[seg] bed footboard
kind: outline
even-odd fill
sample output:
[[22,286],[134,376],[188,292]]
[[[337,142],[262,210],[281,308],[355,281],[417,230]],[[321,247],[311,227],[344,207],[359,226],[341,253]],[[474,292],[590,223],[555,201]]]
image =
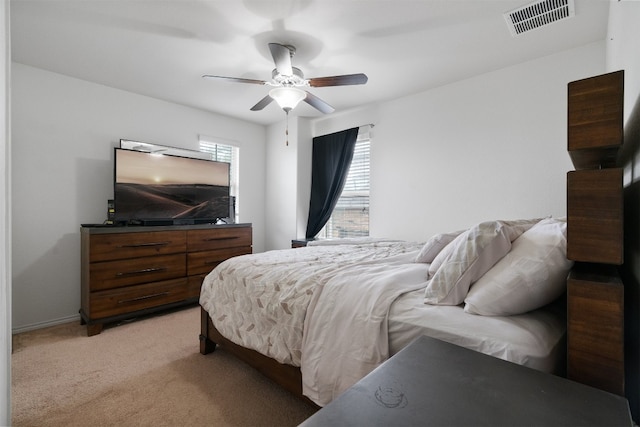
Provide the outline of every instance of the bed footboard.
[[317,407],[316,405],[302,394],[302,380],[300,368],[294,366],[282,364],[256,351],[238,345],[222,336],[213,325],[208,312],[201,307],[201,323],[200,346],[200,353],[205,355],[214,351],[217,346],[232,354],[236,357],[248,364],[285,389]]

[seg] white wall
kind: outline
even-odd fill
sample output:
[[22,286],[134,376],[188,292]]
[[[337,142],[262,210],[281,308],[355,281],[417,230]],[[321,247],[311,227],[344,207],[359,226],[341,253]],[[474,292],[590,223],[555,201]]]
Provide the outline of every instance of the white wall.
[[381,121],[375,128],[375,140],[372,147],[371,231],[376,235],[422,241],[436,233],[464,228],[485,220],[527,218],[549,215],[566,216],[566,172],[573,168],[566,150],[567,82],[601,73],[604,69],[604,42],[586,46],[500,70],[379,106]]
[[11,374],[11,246],[10,183],[10,77],[10,43],[9,2],[0,2],[0,20],[3,29],[0,33],[0,80],[3,84],[0,88],[0,404],[0,425],[9,425],[11,420],[10,408]]
[[296,231],[292,238],[304,237],[306,232],[306,227],[309,210],[309,205],[312,177],[311,173],[312,147],[311,121],[308,119],[299,119],[298,134],[297,158],[296,193],[296,214],[295,221]]
[[288,137],[286,133],[285,113],[282,112],[282,121],[267,127],[266,178],[267,185],[266,189],[265,223],[268,224],[265,230],[265,250],[291,247],[291,239],[295,237],[296,228],[296,206],[297,178],[298,120],[295,116],[289,116]]
[[268,127],[267,170],[267,201],[265,211],[266,229],[265,250],[290,248],[292,239],[304,237],[308,213],[311,181],[311,151],[312,147],[311,122],[308,118],[297,117],[294,112],[290,114],[289,120],[288,139],[286,133],[286,120],[283,112],[283,120]]
[[121,138],[144,141],[190,149],[197,149],[199,134],[236,141],[240,147],[241,221],[254,223],[254,251],[264,250],[265,152],[266,131],[264,126],[249,123],[71,78],[24,65],[14,63],[12,70],[12,139],[13,285],[13,331],[40,326],[77,317],[80,304],[80,241],[79,228],[81,223],[101,223],[106,217],[106,203],[113,195],[113,148]]
[[[566,216],[566,172],[573,168],[566,150],[566,90],[568,82],[602,73],[605,67],[605,42],[599,42],[400,99],[311,121],[313,137],[372,122],[371,180],[370,232],[372,236],[424,241],[435,233],[465,228],[483,220],[527,218],[549,215]],[[299,198],[297,203],[308,206],[308,196]],[[297,218],[305,224],[307,218]]]
[[610,4],[606,59],[607,71],[625,70],[625,123],[628,121],[640,95],[640,24],[640,1],[612,1]]

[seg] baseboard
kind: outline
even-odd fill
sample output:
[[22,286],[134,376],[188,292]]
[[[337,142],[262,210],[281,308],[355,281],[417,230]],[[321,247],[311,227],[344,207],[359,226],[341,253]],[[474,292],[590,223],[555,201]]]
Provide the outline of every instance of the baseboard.
[[75,315],[69,316],[52,320],[40,322],[19,327],[15,328],[12,328],[12,334],[17,334],[44,328],[72,322],[80,322],[80,318],[79,313]]

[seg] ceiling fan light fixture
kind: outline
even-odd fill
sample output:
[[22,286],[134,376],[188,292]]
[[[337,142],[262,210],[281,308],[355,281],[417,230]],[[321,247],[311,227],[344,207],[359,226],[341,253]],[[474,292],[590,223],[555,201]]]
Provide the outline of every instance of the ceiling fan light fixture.
[[287,113],[296,107],[300,102],[306,98],[306,92],[302,90],[292,87],[281,87],[272,89],[269,93],[269,96],[274,99],[283,110]]
[[[206,74],[202,77],[221,79],[236,82],[272,86],[272,90],[249,110],[259,112],[275,100],[287,114],[297,106],[303,100],[312,107],[324,114],[329,114],[335,111],[333,107],[315,95],[299,88],[359,85],[367,83],[368,77],[363,73],[313,78],[309,80],[305,79],[302,70],[292,66],[291,59],[292,53],[295,52],[295,47],[276,43],[269,43],[269,48],[276,68],[272,72],[272,81],[233,77],[229,77]],[[538,0],[542,1],[574,1],[572,0]]]

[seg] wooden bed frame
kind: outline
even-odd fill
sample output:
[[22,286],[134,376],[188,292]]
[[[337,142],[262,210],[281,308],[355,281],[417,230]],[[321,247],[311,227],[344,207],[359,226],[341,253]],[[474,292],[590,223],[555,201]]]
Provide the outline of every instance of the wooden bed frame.
[[300,397],[312,405],[318,407],[315,403],[302,394],[302,378],[300,368],[289,365],[282,364],[254,350],[248,349],[236,344],[222,336],[213,325],[212,321],[208,313],[201,307],[201,330],[200,339],[200,353],[204,355],[211,353],[216,349],[216,345],[253,367],[288,391]]
[[[624,73],[620,71],[569,83],[568,94],[568,151],[577,170],[567,175],[567,235],[568,243],[567,256],[576,263],[568,278],[567,305],[567,376],[576,381],[620,395],[624,395],[624,304],[622,294],[623,286],[616,269],[622,262],[623,213],[622,208],[622,182],[615,179],[608,181],[611,185],[604,188],[600,174],[610,175],[615,166],[616,151],[622,146],[622,93]],[[201,308],[200,353],[205,354],[213,352],[217,345],[244,361],[287,390],[316,406],[312,401],[302,395],[302,376],[299,368],[282,364],[260,353],[240,346],[223,337],[215,328],[207,312]]]

